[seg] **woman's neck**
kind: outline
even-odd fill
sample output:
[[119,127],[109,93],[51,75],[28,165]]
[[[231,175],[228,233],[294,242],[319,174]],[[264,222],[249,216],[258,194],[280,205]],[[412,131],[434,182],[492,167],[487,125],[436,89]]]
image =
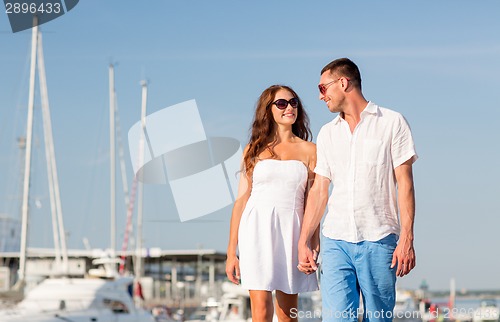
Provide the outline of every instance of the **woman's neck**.
[[287,127],[279,126],[276,129],[276,137],[277,143],[286,142],[293,142],[296,137],[296,135],[292,132],[292,128],[291,126]]

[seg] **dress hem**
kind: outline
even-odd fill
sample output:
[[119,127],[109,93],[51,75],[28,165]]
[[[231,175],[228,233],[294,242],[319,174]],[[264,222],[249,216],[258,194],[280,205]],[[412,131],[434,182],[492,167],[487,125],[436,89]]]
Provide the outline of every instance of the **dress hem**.
[[287,294],[296,294],[307,293],[317,291],[319,290],[319,287],[308,289],[301,291],[290,290],[288,289],[286,290],[278,288],[268,287],[249,287],[241,285],[242,288],[249,291],[253,290],[258,291],[269,291],[271,292],[276,291],[280,291]]

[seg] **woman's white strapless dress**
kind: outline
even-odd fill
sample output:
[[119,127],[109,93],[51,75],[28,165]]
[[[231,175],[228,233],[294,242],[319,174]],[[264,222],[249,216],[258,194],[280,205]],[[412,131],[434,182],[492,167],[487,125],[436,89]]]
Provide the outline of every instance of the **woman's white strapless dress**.
[[290,294],[314,291],[318,289],[318,284],[316,274],[306,275],[298,270],[298,252],[297,247],[304,211],[304,197],[308,176],[308,168],[299,160],[283,160],[267,159],[257,162],[253,172],[253,179],[251,195],[243,212],[239,227],[238,238],[241,284],[243,288],[251,290],[265,290],[269,291],[278,290]]

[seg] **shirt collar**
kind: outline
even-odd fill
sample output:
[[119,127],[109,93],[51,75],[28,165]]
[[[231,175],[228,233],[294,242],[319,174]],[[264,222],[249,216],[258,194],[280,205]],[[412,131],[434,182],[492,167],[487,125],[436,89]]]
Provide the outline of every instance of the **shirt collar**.
[[[367,105],[363,111],[362,110],[361,115],[368,113],[368,114],[377,115],[378,113],[379,108],[378,105],[374,104],[373,102],[369,101]],[[340,112],[335,119],[333,121],[334,124],[338,124],[341,120],[342,118]]]
[[361,114],[366,113],[372,114],[376,114],[378,113],[379,107],[375,104],[373,102],[369,101],[367,105],[364,110],[363,110]]

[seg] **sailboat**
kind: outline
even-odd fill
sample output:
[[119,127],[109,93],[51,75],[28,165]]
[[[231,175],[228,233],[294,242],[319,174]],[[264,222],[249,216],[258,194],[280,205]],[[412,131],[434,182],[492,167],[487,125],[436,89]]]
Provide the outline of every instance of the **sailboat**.
[[82,321],[151,322],[155,321],[153,317],[144,310],[136,308],[128,290],[133,281],[132,277],[121,277],[113,279],[91,278],[48,278],[31,290],[21,302],[13,309],[0,312],[0,320],[4,322],[14,322],[27,321],[36,322],[69,321],[77,322]]
[[[27,293],[22,301],[14,309],[0,311],[0,321],[6,322],[23,321],[41,322],[62,321],[102,321],[125,322],[154,322],[154,318],[147,312],[135,306],[131,295],[128,291],[134,280],[130,277],[119,276],[116,271],[116,262],[114,258],[96,260],[94,264],[101,264],[102,268],[89,271],[89,275],[94,275],[87,278],[69,278],[64,274],[67,269],[67,258],[62,215],[60,208],[57,175],[53,150],[51,129],[49,125],[44,133],[45,138],[48,143],[50,153],[47,153],[48,163],[48,169],[51,197],[57,211],[53,218],[57,266],[63,268],[59,273],[61,277],[49,277]],[[29,220],[28,211],[29,189],[33,117],[35,74],[38,57],[39,75],[43,108],[45,121],[50,120],[41,37],[35,18],[32,34],[32,46],[31,65],[26,154],[22,215],[22,232],[19,279],[15,289],[21,291],[24,284],[26,273],[27,229]]]

